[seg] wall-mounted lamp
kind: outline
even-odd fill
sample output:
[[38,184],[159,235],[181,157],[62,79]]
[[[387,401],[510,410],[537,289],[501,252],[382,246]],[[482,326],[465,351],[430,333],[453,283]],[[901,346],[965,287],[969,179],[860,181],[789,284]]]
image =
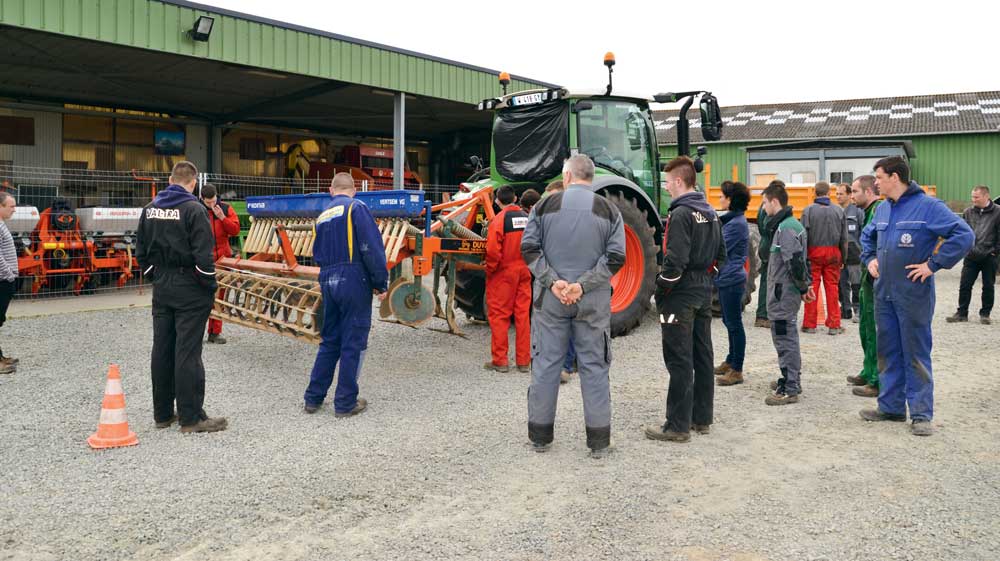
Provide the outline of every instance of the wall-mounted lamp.
[[195,41],[208,42],[214,23],[214,18],[207,16],[199,16],[192,29],[188,31],[188,35]]

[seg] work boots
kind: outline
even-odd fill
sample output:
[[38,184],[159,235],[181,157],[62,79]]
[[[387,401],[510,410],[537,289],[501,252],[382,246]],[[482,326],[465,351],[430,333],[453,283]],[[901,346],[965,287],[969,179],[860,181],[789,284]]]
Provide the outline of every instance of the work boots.
[[946,318],[946,322],[951,323],[968,322],[968,315],[963,315],[957,312],[955,314]]
[[861,397],[876,398],[879,396],[879,391],[878,387],[870,385],[865,385],[852,388],[852,393],[857,396]]
[[499,365],[495,364],[491,361],[487,361],[484,366],[485,369],[490,370],[501,373],[508,373],[510,369],[508,365]]
[[341,412],[335,413],[335,417],[340,418],[345,418],[349,417],[354,416],[361,413],[366,409],[367,405],[366,399],[362,398],[358,398],[354,407],[351,411],[340,413]]
[[208,340],[207,338],[208,343],[219,344],[226,344],[227,340],[220,334],[213,334],[208,334]]
[[768,396],[765,400],[765,404],[771,406],[778,406],[799,403],[799,398],[798,394],[794,395],[790,395],[783,393],[779,393],[777,392]]
[[731,366],[725,361],[713,370],[713,374],[716,376],[721,376],[725,375],[732,370]]
[[730,369],[726,374],[716,379],[717,386],[730,386],[744,383],[743,372]]
[[180,432],[185,434],[194,433],[208,433],[226,430],[228,423],[226,418],[219,417],[215,418],[207,418],[199,420],[196,424],[180,426]]
[[770,319],[765,318],[761,318],[759,317],[755,319],[754,327],[758,327],[770,329],[771,325]]
[[664,426],[648,426],[644,428],[644,433],[647,439],[662,441],[667,441],[683,443],[690,440],[690,433],[681,433],[666,429]]
[[865,380],[859,376],[850,375],[845,378],[849,384],[855,386],[863,386],[867,384]]

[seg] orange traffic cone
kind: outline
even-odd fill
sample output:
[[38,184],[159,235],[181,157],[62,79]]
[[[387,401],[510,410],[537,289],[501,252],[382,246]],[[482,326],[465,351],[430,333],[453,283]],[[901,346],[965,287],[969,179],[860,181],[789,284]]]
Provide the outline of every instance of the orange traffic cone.
[[138,444],[137,435],[129,429],[125,409],[125,401],[119,369],[117,365],[112,364],[109,368],[105,394],[102,404],[99,424],[96,432],[87,439],[88,444],[95,449],[99,449],[130,446]]

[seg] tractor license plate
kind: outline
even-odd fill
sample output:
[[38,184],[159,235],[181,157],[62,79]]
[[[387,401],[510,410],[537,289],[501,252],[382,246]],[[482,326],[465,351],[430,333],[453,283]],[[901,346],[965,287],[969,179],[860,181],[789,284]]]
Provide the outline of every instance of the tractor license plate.
[[521,106],[542,103],[543,101],[543,97],[542,93],[532,93],[513,97],[511,100],[511,106]]

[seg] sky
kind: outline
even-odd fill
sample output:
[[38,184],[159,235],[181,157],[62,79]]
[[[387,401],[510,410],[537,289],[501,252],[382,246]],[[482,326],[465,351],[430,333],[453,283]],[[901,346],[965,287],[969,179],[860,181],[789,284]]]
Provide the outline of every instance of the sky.
[[997,30],[1000,2],[957,0],[933,3],[921,0],[767,1],[646,2],[623,0],[611,2],[514,2],[492,3],[427,0],[423,2],[388,0],[353,2],[309,0],[199,0],[206,4],[406,49],[578,89],[603,89],[607,78],[602,62],[605,51],[615,53],[614,83],[617,92],[645,95],[668,91],[711,90],[723,106],[1000,90],[1000,41]]

